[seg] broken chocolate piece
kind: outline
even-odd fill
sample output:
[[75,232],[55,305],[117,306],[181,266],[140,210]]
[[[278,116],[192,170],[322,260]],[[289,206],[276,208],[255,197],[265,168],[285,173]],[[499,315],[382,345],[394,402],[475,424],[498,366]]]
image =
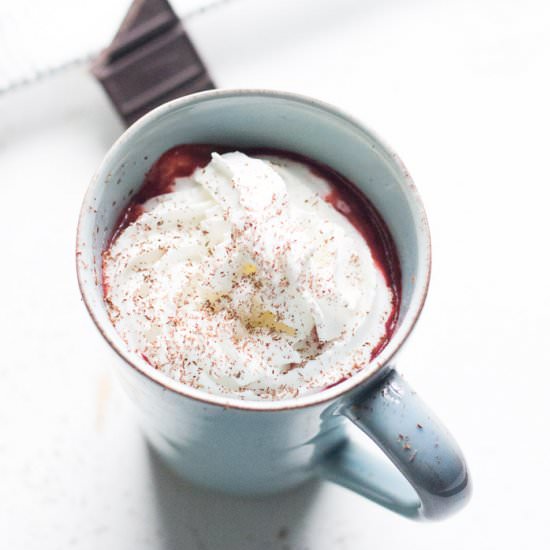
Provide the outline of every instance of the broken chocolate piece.
[[153,108],[169,100],[191,93],[215,87],[201,59],[184,29],[180,20],[166,0],[134,0],[110,46],[102,52],[92,66],[92,72],[100,82],[111,99],[115,107],[126,123],[130,124]]

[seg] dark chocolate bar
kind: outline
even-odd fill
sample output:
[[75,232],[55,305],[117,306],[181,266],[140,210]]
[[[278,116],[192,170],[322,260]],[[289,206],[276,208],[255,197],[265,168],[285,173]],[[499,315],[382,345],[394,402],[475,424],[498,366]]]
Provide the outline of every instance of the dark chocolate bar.
[[110,46],[103,51],[92,66],[92,72],[100,82],[111,99],[118,112],[128,125],[153,108],[169,100],[191,93],[215,87],[201,59],[184,29],[180,20],[166,0],[134,0]]

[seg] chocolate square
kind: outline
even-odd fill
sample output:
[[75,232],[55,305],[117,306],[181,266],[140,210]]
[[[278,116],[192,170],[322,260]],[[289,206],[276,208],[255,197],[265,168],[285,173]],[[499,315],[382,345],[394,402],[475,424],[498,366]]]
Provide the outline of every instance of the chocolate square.
[[92,66],[92,72],[100,82],[111,99],[118,112],[128,125],[153,108],[169,100],[191,93],[215,87],[201,59],[184,29],[180,20],[166,0],[135,0],[129,10],[110,46],[102,52]]

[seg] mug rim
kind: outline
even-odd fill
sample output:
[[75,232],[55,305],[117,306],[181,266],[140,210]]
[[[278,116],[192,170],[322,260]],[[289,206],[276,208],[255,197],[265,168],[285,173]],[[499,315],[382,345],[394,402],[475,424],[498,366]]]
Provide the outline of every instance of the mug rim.
[[[88,313],[101,334],[112,349],[134,370],[163,389],[205,404],[231,409],[260,412],[293,410],[319,405],[342,398],[346,394],[376,378],[392,358],[396,355],[413,330],[423,309],[426,299],[431,276],[432,252],[430,231],[424,206],[414,182],[400,157],[380,137],[361,121],[329,103],[299,93],[267,89],[243,88],[226,88],[199,92],[171,100],[151,110],[128,127],[111,146],[90,181],[82,203],[77,226],[76,253],[76,267],[79,290]],[[79,246],[84,219],[87,215],[92,193],[100,182],[100,176],[111,164],[122,144],[130,139],[160,116],[168,112],[193,103],[221,99],[230,97],[263,97],[286,100],[311,106],[327,112],[352,125],[371,138],[390,159],[409,191],[408,202],[414,204],[413,213],[415,227],[422,226],[423,231],[417,231],[419,246],[425,249],[425,267],[423,280],[414,280],[413,286],[420,289],[420,297],[407,313],[401,330],[396,331],[386,346],[373,362],[347,379],[331,387],[291,399],[271,401],[242,399],[217,395],[193,388],[171,378],[136,357],[131,357],[131,352],[110,338],[94,311],[88,295],[90,285],[86,286],[82,272],[83,266],[79,260]]]

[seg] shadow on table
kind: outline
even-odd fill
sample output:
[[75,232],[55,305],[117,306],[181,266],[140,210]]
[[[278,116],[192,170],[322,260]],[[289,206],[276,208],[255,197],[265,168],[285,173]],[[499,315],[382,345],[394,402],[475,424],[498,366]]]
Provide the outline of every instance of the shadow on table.
[[151,472],[156,500],[156,510],[161,531],[160,539],[164,541],[163,550],[223,550],[268,549],[289,550],[297,547],[293,542],[300,540],[300,533],[309,508],[319,488],[319,482],[311,482],[295,490],[281,494],[262,498],[247,498],[230,496],[198,488],[182,480],[166,467],[154,449],[148,444]]

